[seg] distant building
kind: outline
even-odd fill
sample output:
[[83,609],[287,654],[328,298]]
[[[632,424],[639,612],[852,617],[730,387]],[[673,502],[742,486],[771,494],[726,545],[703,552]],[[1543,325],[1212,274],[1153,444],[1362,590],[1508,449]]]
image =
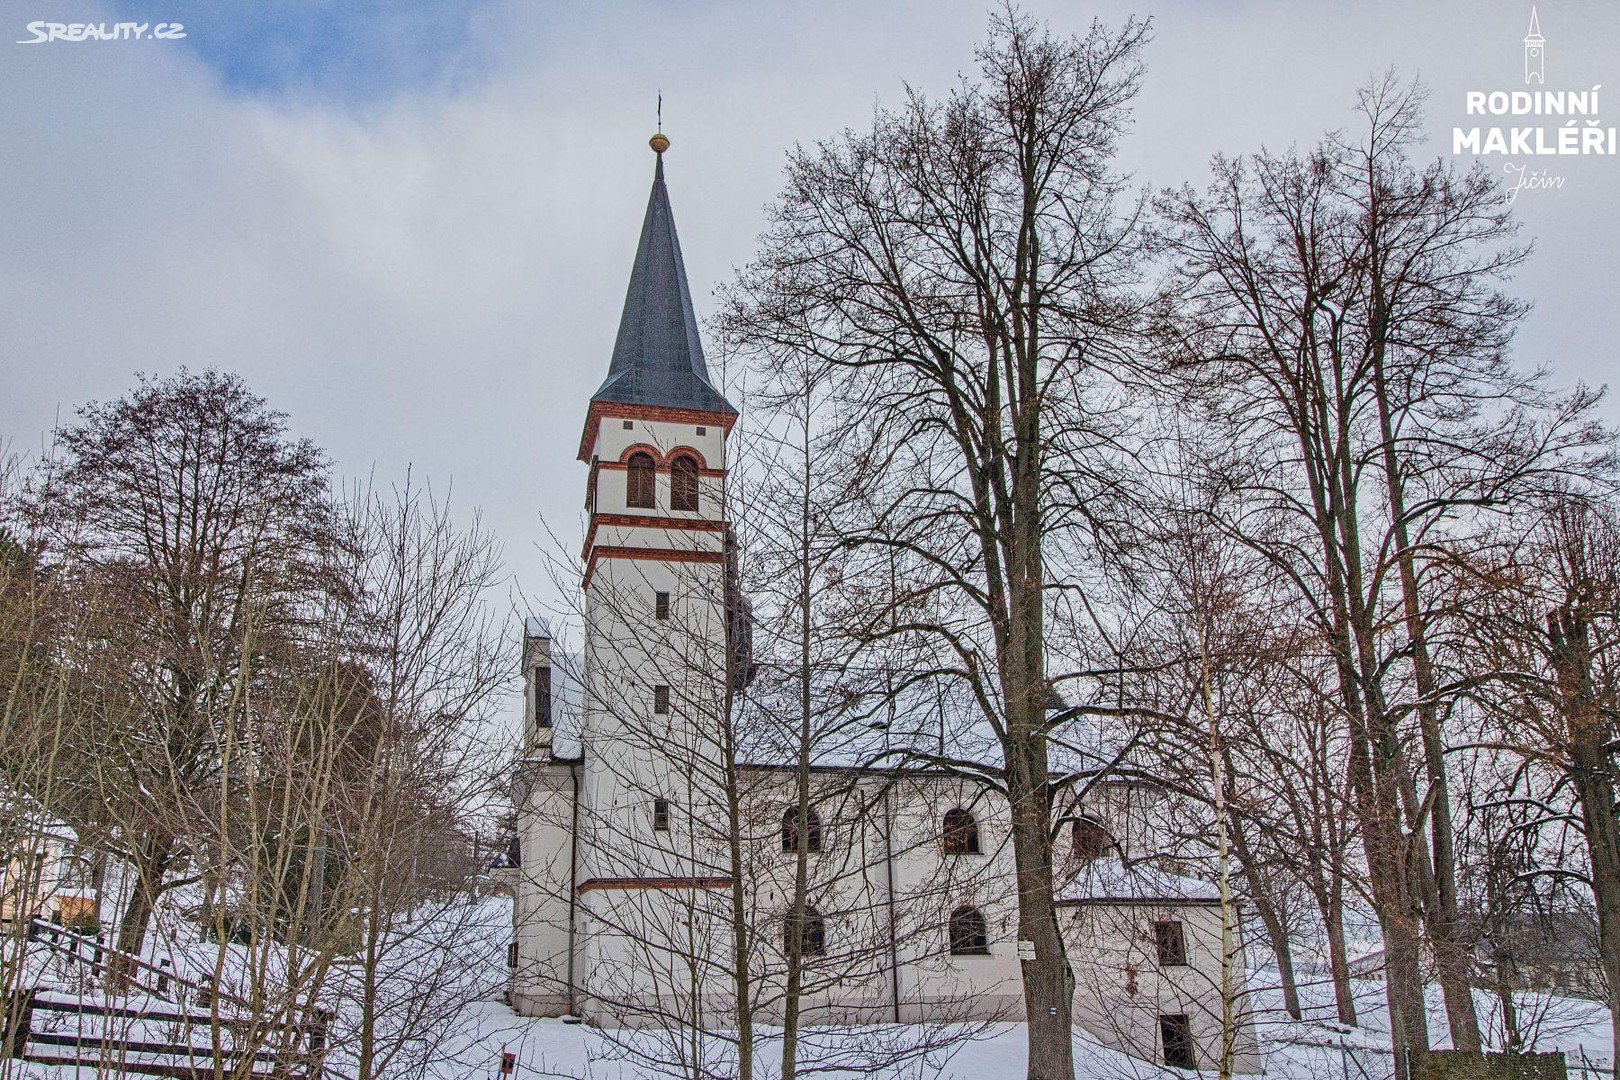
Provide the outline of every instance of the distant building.
[[[524,628],[525,754],[515,793],[520,844],[504,874],[515,890],[510,1001],[524,1015],[574,1015],[599,1026],[726,1022],[732,964],[733,837],[747,876],[755,937],[747,959],[769,1024],[790,936],[797,933],[809,981],[805,1023],[875,1024],[1023,1018],[1018,917],[1007,802],[983,781],[929,764],[929,756],[993,762],[999,751],[971,701],[937,681],[849,670],[819,674],[810,690],[824,728],[813,757],[813,811],[801,825],[793,796],[793,734],[781,717],[795,715],[801,680],[752,659],[747,605],[736,586],[725,493],[728,439],[738,414],[709,377],[670,207],[660,135],[655,175],[609,372],[590,402],[578,457],[589,466],[584,564],[585,638],[579,662],[555,654],[547,625],[531,618]],[[1213,887],[1132,862],[1153,849],[1158,794],[1150,786],[1108,781],[1055,821],[1060,916],[1076,978],[1075,1020],[1103,1042],[1147,1060],[1211,1068],[1220,1056],[1220,909]],[[812,907],[802,925],[788,925],[793,869],[800,848],[809,853]],[[1261,1071],[1254,1031],[1245,1021],[1236,1049],[1239,1072]]]
[[97,920],[97,905],[92,858],[80,850],[71,830],[38,814],[26,812],[0,822],[0,925],[41,918],[74,928],[90,928]]
[[[1528,910],[1485,917],[1466,914],[1461,921],[1465,937],[1473,942],[1471,953],[1475,984],[1483,990],[1534,990],[1604,1002],[1606,998],[1596,918],[1591,912],[1564,910],[1542,911]],[[1352,959],[1349,966],[1352,977],[1383,981],[1386,960],[1383,948],[1374,948]],[[1431,950],[1423,949],[1423,971],[1426,979],[1437,977]]]

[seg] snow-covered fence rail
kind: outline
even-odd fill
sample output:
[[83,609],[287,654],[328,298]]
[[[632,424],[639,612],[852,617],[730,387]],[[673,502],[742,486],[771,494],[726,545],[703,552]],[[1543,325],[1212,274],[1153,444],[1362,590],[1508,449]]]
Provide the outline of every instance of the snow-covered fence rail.
[[139,999],[125,999],[125,1004],[71,997],[36,988],[0,1001],[0,1055],[46,1064],[71,1065],[193,1080],[217,1076],[222,1069],[245,1080],[311,1080],[328,1075],[324,1068],[329,1018],[323,1011],[311,1023],[266,1023],[250,1017],[229,1017],[137,1003]]
[[0,1056],[182,1078],[215,1077],[221,1068],[246,1078],[313,1078],[323,1076],[330,1015],[323,1009],[312,1010],[312,1018],[306,1021],[263,1019],[247,1002],[207,981],[193,980],[60,925],[36,918],[28,926],[29,941],[82,970],[91,985],[102,981],[109,961],[116,957],[123,979],[91,996],[61,994],[43,985],[0,1000]]
[[188,998],[200,1008],[208,1008],[213,1000],[240,1010],[249,1009],[248,1003],[205,983],[184,978],[162,965],[155,965],[138,956],[121,952],[101,941],[40,918],[33,918],[28,927],[29,938],[52,952],[86,968],[91,977],[100,980],[108,960],[115,955],[119,958],[129,986],[159,998],[185,1004]]

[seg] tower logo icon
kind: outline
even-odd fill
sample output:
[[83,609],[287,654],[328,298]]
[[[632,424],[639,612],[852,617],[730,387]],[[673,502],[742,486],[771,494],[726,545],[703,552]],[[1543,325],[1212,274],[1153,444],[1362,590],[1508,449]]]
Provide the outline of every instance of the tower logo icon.
[[1545,85],[1544,61],[1545,57],[1545,39],[1540,32],[1536,9],[1532,7],[1531,19],[1528,33],[1524,40],[1525,85],[1534,83]]

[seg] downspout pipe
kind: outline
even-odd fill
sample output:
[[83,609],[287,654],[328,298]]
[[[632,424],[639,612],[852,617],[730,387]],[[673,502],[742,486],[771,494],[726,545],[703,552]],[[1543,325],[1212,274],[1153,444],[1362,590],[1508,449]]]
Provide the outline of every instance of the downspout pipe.
[[902,1023],[901,1010],[900,976],[898,957],[894,862],[892,839],[892,818],[890,804],[890,793],[893,786],[891,782],[885,784],[882,795],[884,824],[884,834],[886,885],[886,900],[888,924],[888,946],[891,975],[893,1022],[898,1025]]
[[579,764],[574,763],[569,766],[572,789],[571,809],[572,823],[570,842],[570,870],[567,971],[567,993],[569,1015],[579,1016],[576,983],[576,959],[578,880],[578,857],[580,802]]

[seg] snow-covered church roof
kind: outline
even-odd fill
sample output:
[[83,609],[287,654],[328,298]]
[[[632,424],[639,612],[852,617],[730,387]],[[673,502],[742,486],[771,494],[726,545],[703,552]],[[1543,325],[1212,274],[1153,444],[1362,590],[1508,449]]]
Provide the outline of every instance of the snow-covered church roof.
[[[995,768],[1001,766],[1001,745],[994,726],[968,682],[948,673],[850,668],[819,668],[810,674],[811,758],[814,768],[913,769],[962,765]],[[796,761],[803,696],[803,679],[797,670],[761,665],[737,704],[736,723],[743,757],[750,765],[769,767]],[[1052,733],[1051,766],[1055,771],[1094,770],[1110,761],[1114,749],[1084,717],[1064,719]],[[1069,708],[1056,698],[1049,703],[1049,715]]]
[[[951,767],[997,768],[1001,763],[1001,746],[994,727],[967,682],[945,673],[848,668],[817,668],[811,672],[811,764],[816,769],[924,770]],[[782,767],[796,762],[803,686],[797,670],[760,664],[751,683],[734,701],[734,721],[742,762],[757,768]],[[558,759],[575,760],[587,753],[582,738],[584,691],[580,656],[560,652],[552,655],[553,753]],[[1093,772],[1112,762],[1119,748],[1082,715],[1061,719],[1051,734],[1050,761],[1053,772]],[[1069,710],[1068,704],[1053,698],[1048,716]]]
[[1082,866],[1057,890],[1056,901],[1060,906],[1077,906],[1089,904],[1150,903],[1184,903],[1207,904],[1219,902],[1219,889],[1214,883],[1170,873],[1145,861],[1127,861],[1118,857],[1104,857],[1091,860]]

